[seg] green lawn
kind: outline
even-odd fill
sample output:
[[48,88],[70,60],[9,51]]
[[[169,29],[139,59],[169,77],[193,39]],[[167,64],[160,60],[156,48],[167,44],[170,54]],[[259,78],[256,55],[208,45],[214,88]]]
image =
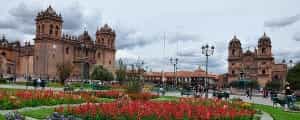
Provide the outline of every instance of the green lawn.
[[115,101],[115,99],[105,98],[97,98],[97,102],[111,102]]
[[5,120],[5,118],[1,113],[0,116],[0,120]]
[[280,108],[274,108],[271,106],[261,105],[255,104],[254,106],[255,108],[266,112],[270,114],[274,119],[275,120],[300,120],[300,113],[286,112],[282,110],[284,109]]
[[40,108],[42,109],[30,110],[26,111],[22,111],[20,112],[22,115],[38,119],[45,119],[54,112],[54,108]]
[[47,87],[61,88],[64,86],[60,83],[56,82],[49,82],[47,85]]
[[179,97],[171,96],[161,96],[161,97],[153,99],[151,100],[154,101],[176,101],[180,98]]

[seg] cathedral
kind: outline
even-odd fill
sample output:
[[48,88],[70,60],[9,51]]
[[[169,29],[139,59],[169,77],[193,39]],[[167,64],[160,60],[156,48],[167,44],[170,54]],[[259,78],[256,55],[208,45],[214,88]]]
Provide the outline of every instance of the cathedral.
[[260,86],[261,87],[265,87],[266,83],[272,80],[277,80],[281,83],[284,84],[284,83],[286,79],[287,69],[287,65],[285,64],[277,64],[274,62],[274,58],[272,52],[272,50],[271,39],[264,33],[262,37],[259,38],[257,47],[252,51],[249,50],[243,51],[241,43],[239,39],[235,36],[233,38],[230,42],[229,44],[228,51],[228,81],[229,83],[236,80],[240,80],[240,78],[242,78],[252,80],[257,80]]
[[115,41],[116,35],[114,30],[106,24],[95,32],[95,40],[91,37],[89,33],[85,29],[82,34],[78,36],[67,34],[63,34],[62,28],[63,26],[63,19],[61,15],[57,13],[50,5],[47,9],[38,13],[35,19],[35,36],[33,45],[28,42],[25,42],[25,45],[20,45],[19,41],[11,43],[3,36],[0,40],[0,59],[1,67],[0,71],[2,75],[8,74],[12,74],[17,76],[23,76],[28,74],[33,76],[40,77],[47,77],[51,79],[57,78],[57,65],[69,63],[73,66],[73,70],[71,74],[71,77],[79,79],[84,75],[86,79],[95,65],[101,65],[109,70],[113,72],[115,67],[115,53],[116,55]]

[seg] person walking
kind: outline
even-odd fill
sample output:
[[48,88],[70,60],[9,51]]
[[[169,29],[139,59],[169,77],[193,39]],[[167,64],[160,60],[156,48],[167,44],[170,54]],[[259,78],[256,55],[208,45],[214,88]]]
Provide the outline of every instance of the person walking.
[[46,80],[41,80],[40,87],[41,85],[42,90],[44,90],[46,86]]
[[293,91],[292,91],[290,86],[288,83],[285,87],[285,91],[286,101],[287,106],[290,107],[294,104],[293,95]]
[[247,88],[246,93],[246,97],[250,98],[250,90],[251,89]]

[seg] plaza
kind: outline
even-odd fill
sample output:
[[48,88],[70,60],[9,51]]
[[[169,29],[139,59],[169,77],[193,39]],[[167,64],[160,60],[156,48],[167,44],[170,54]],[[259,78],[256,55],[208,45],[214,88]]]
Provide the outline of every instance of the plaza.
[[[260,20],[261,16],[271,19],[269,15],[263,15],[251,8],[254,16],[244,19],[245,15],[235,15],[244,9],[234,7],[240,5],[250,9],[248,4],[233,4],[230,0],[224,4],[232,9],[227,8],[220,10],[221,6],[216,8],[211,5],[201,5],[197,2],[185,3],[174,1],[172,5],[161,2],[154,2],[157,9],[148,8],[152,3],[147,4],[135,2],[113,2],[113,7],[107,2],[70,2],[52,1],[34,2],[29,0],[21,2],[11,1],[9,6],[5,6],[0,13],[7,16],[0,20],[0,33],[4,33],[0,39],[0,120],[300,120],[300,66],[298,34],[289,27],[297,22],[298,17],[292,16],[281,21],[288,21],[281,24],[274,20],[266,21]],[[270,6],[270,12],[275,14],[276,7]],[[292,2],[287,2],[282,6],[292,6]],[[170,6],[170,11],[163,9],[166,5]],[[139,10],[131,5],[143,6]],[[284,26],[282,31],[278,32],[279,26]],[[196,3],[203,7],[194,6]],[[182,6],[180,10],[175,6]],[[290,39],[297,39],[294,41],[287,41]],[[290,10],[294,7],[285,7]],[[256,0],[250,3],[258,3]],[[101,9],[100,3],[104,3]],[[282,39],[288,40],[282,43]],[[242,19],[243,23],[237,22]],[[143,15],[138,13],[144,11]],[[292,32],[296,34],[291,37]]]

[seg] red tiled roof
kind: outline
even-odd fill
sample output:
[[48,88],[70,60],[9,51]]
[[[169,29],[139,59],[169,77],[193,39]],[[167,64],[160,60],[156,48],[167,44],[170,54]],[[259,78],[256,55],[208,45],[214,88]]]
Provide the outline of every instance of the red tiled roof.
[[[206,72],[200,69],[198,69],[194,71],[177,71],[176,74],[177,77],[204,77],[206,76]],[[150,76],[152,77],[157,76],[155,77],[160,76],[162,76],[162,72],[146,72],[148,73],[144,73],[144,76],[150,77]],[[164,72],[164,76],[169,77],[173,77],[175,76],[174,73],[175,72]],[[217,79],[220,77],[216,74],[208,73],[208,77],[216,79]]]

